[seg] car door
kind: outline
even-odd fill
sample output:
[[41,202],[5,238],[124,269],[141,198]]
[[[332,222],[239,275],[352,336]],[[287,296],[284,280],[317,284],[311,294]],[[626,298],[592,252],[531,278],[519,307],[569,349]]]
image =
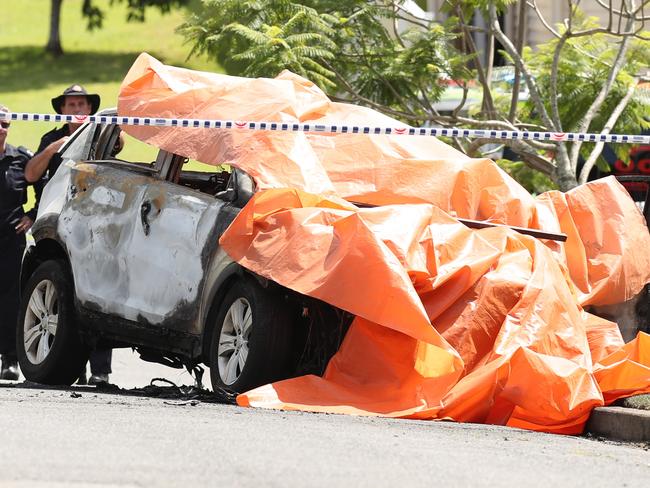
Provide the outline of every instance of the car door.
[[212,196],[169,182],[160,180],[143,189],[141,196],[137,238],[132,240],[129,257],[130,288],[133,295],[141,298],[137,307],[168,328],[196,334],[200,332],[201,326],[198,320],[206,271],[209,259],[218,245],[215,229],[218,215],[223,203]]
[[[149,164],[108,158],[106,151],[99,148],[98,153],[101,159],[75,165],[71,171],[71,184],[76,190],[59,218],[59,229],[67,245],[73,270],[77,296],[83,308],[146,325],[156,325],[196,334],[203,275],[208,254],[205,248],[218,243],[209,241],[222,202],[211,196],[165,181],[160,175],[173,156],[161,150],[155,162]],[[109,148],[116,138],[102,136]]]

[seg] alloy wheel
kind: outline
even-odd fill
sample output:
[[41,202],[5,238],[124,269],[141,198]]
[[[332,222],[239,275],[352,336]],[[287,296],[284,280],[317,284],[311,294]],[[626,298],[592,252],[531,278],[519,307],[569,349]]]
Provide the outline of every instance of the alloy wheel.
[[218,349],[218,368],[221,379],[225,385],[231,385],[237,381],[245,366],[249,351],[249,341],[253,320],[251,307],[249,302],[245,298],[241,297],[233,302],[225,315],[219,338]]
[[24,321],[24,350],[29,361],[33,364],[40,364],[47,358],[51,350],[56,335],[58,322],[58,301],[56,288],[53,282],[49,280],[42,280],[34,289],[30,297]]

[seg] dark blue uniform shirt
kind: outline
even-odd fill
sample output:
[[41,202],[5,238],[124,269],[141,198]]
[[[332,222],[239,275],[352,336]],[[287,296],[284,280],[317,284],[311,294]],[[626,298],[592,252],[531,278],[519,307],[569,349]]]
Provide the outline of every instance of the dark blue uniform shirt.
[[[5,144],[5,152],[0,154],[0,236],[16,233],[15,227],[24,215],[23,205],[27,200],[27,183],[24,176],[25,166],[32,154],[24,148],[17,148],[9,144]],[[38,203],[45,182],[41,179],[34,184]],[[33,220],[36,218],[37,205],[26,214]]]

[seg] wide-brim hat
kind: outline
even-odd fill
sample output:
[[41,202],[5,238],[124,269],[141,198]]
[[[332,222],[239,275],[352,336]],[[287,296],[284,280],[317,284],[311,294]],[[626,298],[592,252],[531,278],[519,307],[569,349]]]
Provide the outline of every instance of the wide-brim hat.
[[91,106],[91,115],[96,113],[100,105],[100,96],[97,94],[88,94],[85,88],[78,84],[74,84],[67,88],[66,88],[62,94],[56,97],[51,99],[52,106],[56,112],[56,113],[61,114],[61,108],[66,96],[85,96],[90,104]]

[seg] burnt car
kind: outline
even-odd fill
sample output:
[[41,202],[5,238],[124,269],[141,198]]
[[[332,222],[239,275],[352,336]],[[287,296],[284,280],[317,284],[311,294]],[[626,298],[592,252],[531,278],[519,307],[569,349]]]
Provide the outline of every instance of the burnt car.
[[[298,374],[321,373],[331,355],[336,351],[351,321],[351,316],[320,301],[297,294],[251,272],[234,262],[219,246],[219,238],[256,190],[254,180],[242,170],[209,167],[209,171],[186,171],[187,158],[156,148],[151,161],[130,161],[113,156],[122,131],[118,125],[89,123],[82,126],[61,150],[63,163],[44,191],[32,230],[35,243],[25,252],[21,277],[21,307],[17,332],[19,364],[27,380],[48,384],[72,384],[85,366],[91,347],[134,347],[143,359],[199,372],[201,363],[209,365],[213,387],[241,391],[269,382]],[[115,111],[104,111],[102,115],[114,115]]]

